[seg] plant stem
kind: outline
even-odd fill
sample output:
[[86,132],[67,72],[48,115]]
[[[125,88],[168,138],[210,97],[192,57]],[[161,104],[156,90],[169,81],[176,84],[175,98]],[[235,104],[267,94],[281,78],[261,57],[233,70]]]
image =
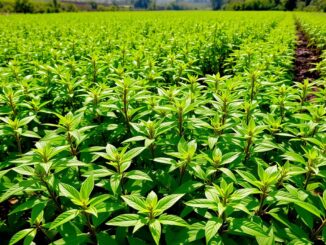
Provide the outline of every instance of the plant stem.
[[264,190],[263,192],[260,196],[260,203],[259,208],[257,212],[258,215],[261,215],[262,214],[264,202],[266,198],[266,194]]
[[311,134],[311,138],[312,136],[313,138],[318,131],[318,125],[316,125],[313,130]]
[[305,183],[304,188],[305,189],[307,189],[307,187],[309,183],[310,177],[311,179],[312,172],[309,170],[306,175]]
[[252,139],[250,136],[247,140],[245,149],[244,151],[246,156],[245,157],[245,162],[247,162],[249,160],[250,156],[250,148],[252,143]]
[[153,163],[154,165],[155,151],[155,145],[153,142],[149,147],[150,152],[151,156],[151,163],[149,167],[150,171],[152,168]]
[[316,240],[318,236],[323,229],[326,224],[326,219],[324,219],[318,228],[314,231],[314,233],[313,231],[311,236],[312,240]]
[[45,235],[49,242],[51,242],[51,238],[50,237],[42,227],[40,226],[39,228],[44,235]]
[[93,83],[96,83],[97,70],[96,69],[96,62],[94,59],[92,63],[93,63]]
[[250,102],[252,102],[254,98],[254,93],[255,85],[255,81],[256,79],[254,75],[251,79],[251,87],[250,98]]
[[248,124],[250,119],[250,109],[249,109],[246,114],[246,124]]
[[15,104],[11,96],[9,98],[9,103],[15,117],[17,114],[17,112]]
[[17,148],[19,153],[22,154],[22,152],[21,139],[18,133],[15,133],[15,137],[17,144]]
[[74,146],[73,143],[72,138],[69,131],[68,130],[67,140],[70,146],[70,150],[72,155],[75,156],[77,155],[77,151]]
[[91,223],[90,216],[90,214],[89,214],[84,211],[85,212],[83,212],[86,218],[86,221],[88,229],[91,235],[92,239],[96,240],[96,232],[94,228]]
[[183,184],[182,183],[186,168],[186,166],[182,166],[180,169],[180,174],[179,185]]
[[178,112],[178,122],[179,136],[181,137],[183,134],[183,112],[181,108],[180,108]]
[[57,196],[55,194],[51,189],[47,182],[42,178],[44,177],[41,177],[41,182],[43,183],[47,190],[51,198],[54,202],[56,205],[58,209],[62,214],[63,210]]
[[128,134],[130,131],[129,123],[128,112],[128,99],[127,101],[128,89],[126,88],[124,88],[123,95],[123,112],[125,117],[125,121],[126,127]]
[[307,93],[307,89],[304,87],[302,94],[301,103],[300,102],[301,108],[301,112],[303,109],[302,108],[304,104],[305,100],[306,102]]
[[227,102],[224,98],[223,104],[223,108],[222,109],[223,113],[221,123],[222,127],[224,125],[227,117]]
[[283,103],[280,107],[281,121],[282,122],[283,122],[285,114],[284,111],[284,107]]

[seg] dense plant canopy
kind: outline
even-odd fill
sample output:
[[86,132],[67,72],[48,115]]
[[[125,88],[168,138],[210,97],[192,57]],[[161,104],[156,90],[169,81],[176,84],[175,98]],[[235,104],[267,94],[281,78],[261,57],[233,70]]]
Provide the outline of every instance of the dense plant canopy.
[[249,244],[310,244],[326,241],[326,122],[326,51],[315,66],[320,76],[315,80],[294,81],[293,74],[297,22],[309,36],[310,44],[326,50],[326,14],[272,12],[268,14],[255,12],[160,12],[156,13],[141,12],[137,13],[29,15],[0,16],[0,165],[0,243],[49,244]]

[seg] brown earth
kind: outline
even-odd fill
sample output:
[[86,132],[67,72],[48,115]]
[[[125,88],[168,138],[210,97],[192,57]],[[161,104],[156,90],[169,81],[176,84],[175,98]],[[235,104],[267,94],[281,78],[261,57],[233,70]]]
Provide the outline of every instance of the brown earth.
[[309,81],[315,80],[315,79],[319,78],[319,73],[316,71],[309,71],[313,68],[315,68],[315,64],[321,61],[320,56],[321,53],[319,49],[312,45],[309,45],[309,39],[307,35],[306,35],[299,24],[297,24],[297,41],[295,57],[295,66],[294,70],[295,78],[294,76],[295,81],[301,82],[305,79],[309,79]]

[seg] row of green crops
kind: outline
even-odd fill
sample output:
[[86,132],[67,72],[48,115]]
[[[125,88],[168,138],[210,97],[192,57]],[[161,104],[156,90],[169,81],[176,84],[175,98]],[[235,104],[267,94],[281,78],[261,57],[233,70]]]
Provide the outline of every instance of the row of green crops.
[[[19,16],[0,16],[0,164],[0,243],[49,244],[240,244],[309,244],[326,241],[326,194],[325,189],[326,167],[326,99],[325,80],[297,82],[293,80],[293,61],[296,37],[295,20],[293,14],[278,12],[184,12],[90,13]],[[314,14],[297,13],[296,17],[305,25],[309,24],[309,35],[314,36],[320,21]]]

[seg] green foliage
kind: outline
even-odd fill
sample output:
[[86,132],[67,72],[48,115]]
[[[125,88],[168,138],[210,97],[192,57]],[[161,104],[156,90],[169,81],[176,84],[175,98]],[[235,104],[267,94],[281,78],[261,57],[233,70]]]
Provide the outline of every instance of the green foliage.
[[319,70],[320,78],[314,81],[293,82],[293,59],[295,52],[295,21],[299,21],[310,38],[310,43],[325,51],[326,43],[324,27],[326,20],[324,14],[308,13],[295,13],[272,12],[268,15],[258,12],[153,12],[40,15],[18,15],[0,16],[0,140],[0,230],[1,244],[197,244],[299,244],[326,243],[326,166],[325,53],[315,69]]

